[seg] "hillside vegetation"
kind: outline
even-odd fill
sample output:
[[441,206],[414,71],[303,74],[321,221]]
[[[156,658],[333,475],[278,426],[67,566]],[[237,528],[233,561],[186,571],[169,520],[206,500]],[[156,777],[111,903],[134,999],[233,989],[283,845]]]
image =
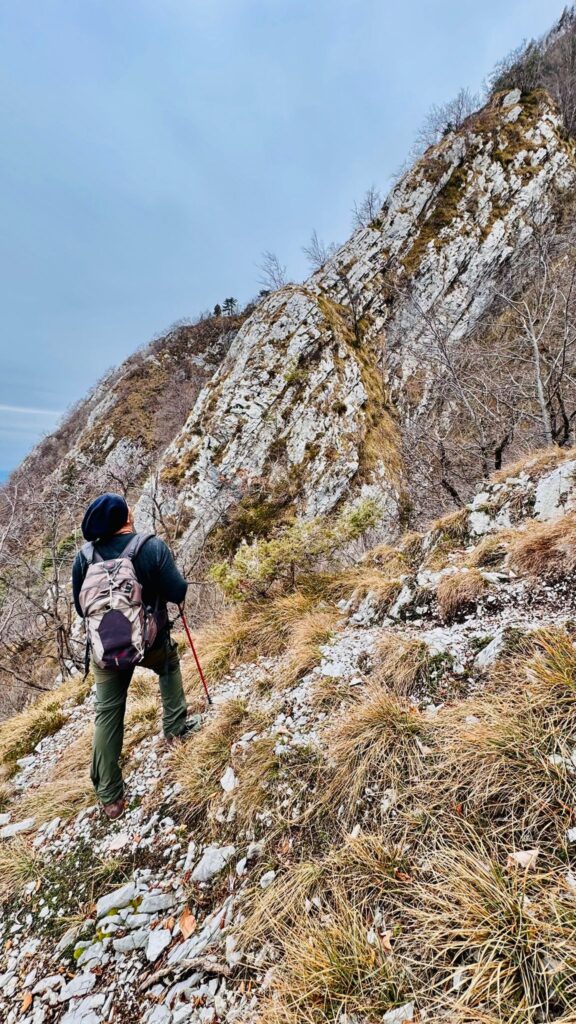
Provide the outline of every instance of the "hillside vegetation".
[[[524,46],[498,67],[485,103],[476,110],[465,95],[435,115],[423,136],[427,145],[381,205],[365,201],[354,234],[338,249],[324,251],[316,239],[314,272],[304,284],[283,284],[239,312],[233,299],[195,323],[177,325],[108,375],[0,489],[0,944],[0,1018],[8,1024],[180,1024],[185,1021],[260,1024],[574,1024],[576,1017],[576,598],[572,581],[576,564],[576,244],[573,94],[576,15],[570,9],[545,39]],[[105,488],[121,491],[134,507],[138,526],[164,536],[191,582],[189,612],[215,704],[205,709],[194,663],[178,633],[190,710],[206,712],[201,730],[175,750],[161,742],[156,678],[139,669],[129,691],[124,756],[129,808],[113,825],[100,816],[88,776],[95,700],[91,677],[82,678],[83,638],[71,604],[69,575],[85,504]]]

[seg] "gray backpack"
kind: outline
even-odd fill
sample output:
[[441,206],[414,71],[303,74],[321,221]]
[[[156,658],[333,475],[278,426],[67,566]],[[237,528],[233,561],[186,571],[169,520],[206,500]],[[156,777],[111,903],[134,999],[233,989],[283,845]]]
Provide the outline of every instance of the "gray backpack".
[[79,596],[79,602],[83,612],[87,638],[87,662],[91,652],[95,664],[101,668],[128,669],[138,665],[156,638],[158,626],[155,611],[145,607],[142,601],[142,587],[136,576],[132,561],[144,544],[154,534],[137,534],[128,544],[120,555],[110,560],[104,560],[92,542],[85,545],[80,549],[89,566]]

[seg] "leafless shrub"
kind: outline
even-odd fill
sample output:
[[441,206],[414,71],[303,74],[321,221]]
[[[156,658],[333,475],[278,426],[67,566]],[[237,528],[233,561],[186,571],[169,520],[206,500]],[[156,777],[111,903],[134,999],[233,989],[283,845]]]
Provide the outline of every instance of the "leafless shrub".
[[259,267],[260,272],[259,283],[264,290],[275,291],[283,287],[287,282],[286,266],[282,265],[277,255],[269,250],[262,252],[261,261]]
[[383,203],[383,197],[375,185],[371,185],[367,190],[359,203],[355,202],[353,206],[353,229],[357,229],[368,226],[377,220]]
[[338,247],[333,243],[324,243],[319,237],[316,230],[314,230],[309,241],[308,245],[302,247],[302,251],[307,259],[311,270],[314,271],[321,269],[329,259],[333,256]]
[[431,146],[436,145],[448,132],[458,130],[469,116],[477,110],[481,103],[481,97],[476,93],[472,93],[468,88],[462,88],[453,99],[443,104],[435,104],[430,108],[424,122],[416,134],[413,149],[413,155],[418,156]]

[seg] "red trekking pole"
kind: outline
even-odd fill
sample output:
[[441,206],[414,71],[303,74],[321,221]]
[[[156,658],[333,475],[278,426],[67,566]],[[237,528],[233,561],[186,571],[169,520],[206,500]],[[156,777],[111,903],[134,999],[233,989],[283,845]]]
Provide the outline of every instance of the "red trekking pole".
[[178,606],[180,614],[190,647],[192,651],[198,672],[205,692],[208,705],[212,705],[212,699],[209,693],[203,670],[196,651],[188,624],[184,612],[184,604]]

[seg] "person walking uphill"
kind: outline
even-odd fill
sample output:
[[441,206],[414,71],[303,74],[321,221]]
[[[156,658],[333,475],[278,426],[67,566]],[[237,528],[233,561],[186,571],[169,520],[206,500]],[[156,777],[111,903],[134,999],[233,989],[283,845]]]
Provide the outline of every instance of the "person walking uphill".
[[200,716],[188,718],[177,647],[170,636],[167,602],[182,604],[188,585],[181,575],[166,544],[153,534],[136,534],[131,512],[124,498],[107,492],[94,500],[87,509],[82,522],[82,533],[87,542],[76,556],[72,572],[73,593],[76,610],[87,624],[87,658],[91,654],[96,687],[96,714],[91,779],[106,816],[112,820],[121,816],[125,808],[123,781],[119,761],[122,750],[127,693],[134,669],[138,664],[158,673],[163,712],[163,733],[168,742],[172,743],[199,728]]

